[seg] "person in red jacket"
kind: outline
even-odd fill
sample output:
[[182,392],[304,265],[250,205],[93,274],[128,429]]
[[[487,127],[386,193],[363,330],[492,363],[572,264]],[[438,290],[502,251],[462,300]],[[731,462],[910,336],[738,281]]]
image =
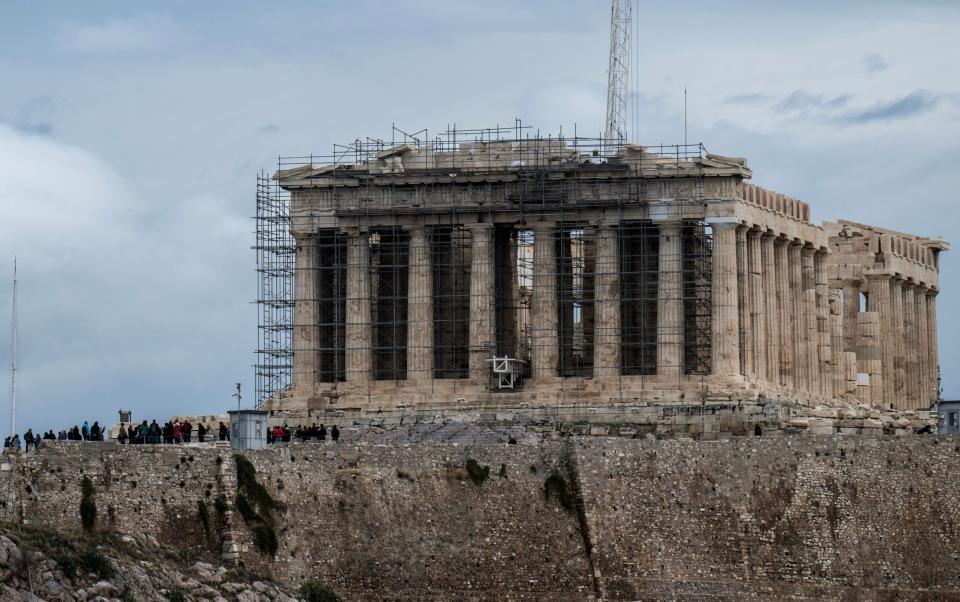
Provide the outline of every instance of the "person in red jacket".
[[173,443],[177,444],[181,443],[182,432],[181,425],[179,421],[174,421],[172,432],[173,436]]

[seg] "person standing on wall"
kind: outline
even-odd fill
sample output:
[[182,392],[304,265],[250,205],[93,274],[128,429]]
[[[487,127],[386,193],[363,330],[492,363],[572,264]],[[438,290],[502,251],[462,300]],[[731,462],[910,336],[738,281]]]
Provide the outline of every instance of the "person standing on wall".
[[339,430],[336,424],[332,426],[331,433],[331,438],[334,443],[338,442],[339,436]]

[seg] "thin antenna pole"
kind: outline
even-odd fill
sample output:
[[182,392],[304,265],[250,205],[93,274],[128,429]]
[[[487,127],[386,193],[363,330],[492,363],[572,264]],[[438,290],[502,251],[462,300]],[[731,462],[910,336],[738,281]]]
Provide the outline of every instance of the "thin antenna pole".
[[14,261],[13,280],[13,295],[11,325],[11,368],[10,391],[11,414],[10,419],[10,432],[11,438],[16,432],[16,411],[17,379],[16,374],[17,368],[16,357],[18,337],[17,328],[17,266],[15,257]]
[[685,85],[684,90],[684,146],[687,146],[688,143],[687,138],[687,88]]

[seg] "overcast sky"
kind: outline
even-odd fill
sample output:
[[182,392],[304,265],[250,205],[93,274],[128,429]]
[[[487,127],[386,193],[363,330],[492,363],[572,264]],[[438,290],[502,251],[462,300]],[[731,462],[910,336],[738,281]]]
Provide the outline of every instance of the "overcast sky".
[[[392,122],[407,130],[511,124],[515,115],[545,131],[600,132],[604,114],[609,18],[606,0],[260,2],[25,2],[0,6],[0,392],[7,387],[11,265],[16,252],[20,267],[20,431],[63,427],[87,419],[113,423],[118,409],[132,409],[136,418],[218,412],[229,408],[235,381],[253,400],[252,351],[256,344],[256,282],[252,241],[255,175],[279,156],[329,152],[332,144],[364,136],[388,136]],[[960,148],[960,7],[952,2],[639,1],[639,116],[636,139],[642,143],[677,143],[683,139],[683,86],[689,89],[689,136],[713,152],[747,157],[760,184],[808,201],[815,221],[845,218],[960,242],[958,152]],[[960,379],[952,371],[960,353],[956,288],[960,278],[960,256],[944,255],[938,316],[946,398],[960,396]]]

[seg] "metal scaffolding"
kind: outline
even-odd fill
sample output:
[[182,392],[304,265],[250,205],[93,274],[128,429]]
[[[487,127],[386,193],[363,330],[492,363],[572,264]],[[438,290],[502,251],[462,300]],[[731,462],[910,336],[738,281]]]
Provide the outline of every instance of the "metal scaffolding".
[[[711,365],[711,283],[712,231],[703,218],[703,177],[698,161],[707,157],[702,144],[642,147],[604,138],[545,136],[517,121],[513,127],[465,130],[452,127],[432,137],[426,129],[411,134],[394,127],[391,139],[358,139],[348,145],[335,145],[330,155],[280,158],[277,167],[285,175],[300,173],[333,181],[365,175],[364,168],[375,163],[382,166],[376,184],[370,175],[362,199],[345,202],[338,186],[317,187],[304,194],[304,206],[325,207],[363,232],[362,249],[349,250],[348,233],[334,221],[310,225],[311,235],[295,242],[291,234],[291,195],[261,173],[257,180],[256,250],[259,279],[259,344],[257,352],[257,398],[261,401],[288,389],[295,380],[293,354],[303,353],[315,382],[335,384],[350,379],[351,364],[370,372],[370,381],[448,380],[469,378],[477,341],[471,341],[473,313],[487,311],[477,294],[491,298],[492,332],[483,362],[499,356],[514,359],[521,379],[531,375],[539,347],[556,351],[556,374],[572,384],[600,373],[633,378],[656,375],[670,354],[659,353],[660,346],[675,345],[678,377],[709,374]],[[658,188],[665,169],[675,171],[674,184],[682,188],[682,197],[673,198],[669,222],[622,217],[638,206],[661,201]],[[602,208],[616,237],[616,265],[609,265],[610,248],[600,252],[603,230],[588,218]],[[478,202],[489,207],[490,241],[478,240],[465,215],[476,214]],[[357,304],[347,277],[352,261],[361,261],[368,276]],[[599,306],[611,293],[611,281],[617,288],[619,324],[610,326]],[[423,253],[409,228],[411,215],[430,214]],[[603,366],[596,345],[608,345],[616,340],[618,366]],[[430,312],[426,318],[417,307],[423,291],[411,290],[412,283],[429,288]],[[294,281],[300,271],[309,271],[313,289],[294,291]],[[405,164],[393,152],[404,145],[417,151],[415,161]],[[492,290],[474,290],[484,269],[491,269]],[[388,176],[400,172],[425,176],[415,185]],[[547,214],[556,226],[546,231],[535,224]],[[427,364],[417,354],[421,339],[427,341]],[[478,248],[490,253],[490,266],[474,255]],[[443,215],[423,204],[442,200]],[[536,236],[551,236],[550,246],[537,245]],[[538,325],[555,323],[555,333],[545,333]],[[352,364],[349,353],[360,353],[366,360]],[[539,290],[543,285],[556,292],[548,299]],[[358,321],[368,334],[356,337]],[[422,339],[419,324],[431,337]],[[305,347],[293,350],[295,338]]]

